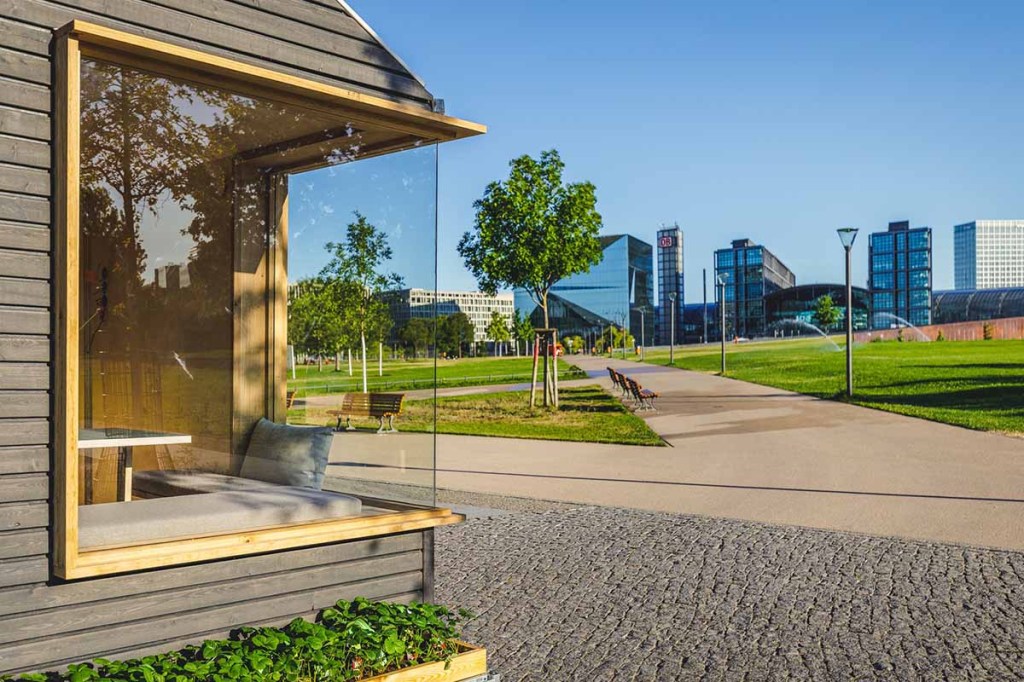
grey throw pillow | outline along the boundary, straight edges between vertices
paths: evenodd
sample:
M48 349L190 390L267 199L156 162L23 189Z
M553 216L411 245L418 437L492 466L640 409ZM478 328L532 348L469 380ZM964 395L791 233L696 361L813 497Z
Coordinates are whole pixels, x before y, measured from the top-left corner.
M276 484L321 489L334 433L329 427L302 427L277 424L265 419L260 419L253 432L240 471L242 477Z

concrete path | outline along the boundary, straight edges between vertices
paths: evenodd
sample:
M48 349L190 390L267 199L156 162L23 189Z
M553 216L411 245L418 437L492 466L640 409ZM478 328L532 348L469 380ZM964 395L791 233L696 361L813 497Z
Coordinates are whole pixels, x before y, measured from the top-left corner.
M658 411L645 419L671 446L658 448L441 435L437 439L437 486L442 488L659 511L678 512L1024 550L1024 440L977 432L702 374L600 358L573 358L601 384L610 387L604 367L611 364L662 395ZM430 458L431 437L409 433L382 437L366 434L346 434L336 439L330 474L397 482L424 481Z

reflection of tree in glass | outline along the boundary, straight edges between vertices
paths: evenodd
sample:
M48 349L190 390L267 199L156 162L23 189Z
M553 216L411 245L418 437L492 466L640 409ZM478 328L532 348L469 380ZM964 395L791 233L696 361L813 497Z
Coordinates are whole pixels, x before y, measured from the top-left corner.
M86 60L83 64L81 127L81 179L84 190L107 190L122 216L121 235L114 241L118 248L115 267L128 275L143 276L146 254L139 241L140 213L145 210L154 211L159 198L169 191L180 196L185 172L200 156L204 141L200 126L184 112L182 104L193 100L191 89L167 79L148 75L120 65ZM89 231L90 223L83 222L83 231Z
M321 278L310 278L296 283L288 302L288 341L299 353L318 357L318 369L322 369L323 357L336 354L347 346L351 346L350 330L346 324L343 303L331 283Z
M398 274L380 272L385 264L391 260L393 253L385 234L369 222L357 211L356 220L347 226L345 241L336 243L332 241L325 246L332 257L321 271L320 276L330 282L342 304L347 325L360 340L362 365L363 391L367 392L367 377L366 354L367 340L382 341L393 324L386 293L402 287L404 279Z

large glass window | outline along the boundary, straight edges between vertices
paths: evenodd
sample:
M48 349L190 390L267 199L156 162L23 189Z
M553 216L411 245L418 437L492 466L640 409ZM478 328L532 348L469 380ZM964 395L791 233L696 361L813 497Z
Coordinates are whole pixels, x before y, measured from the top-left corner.
M187 58L174 48L175 68L161 68L159 43L145 45L145 61L81 45L86 30L62 40L67 65L81 76L66 80L77 107L67 110L58 144L62 154L79 153L65 190L67 243L78 248L66 256L68 321L59 331L64 343L61 381L78 390L59 393L68 452L57 473L67 501L56 517L57 573L70 578L326 542L447 523L454 517L434 507L433 408L416 411L414 433L393 433L390 428L405 408L404 395L369 383L394 347L394 303L407 286L435 296L436 143L427 131L438 126L438 137L458 137L461 122L432 114L401 113L383 101L375 114L371 98L323 88L289 78L280 90L269 71L255 84L242 65L220 64L234 80L206 72L202 54ZM310 412L322 385L338 379L301 370L293 359L339 370L341 353L353 358L361 380ZM380 428L334 434L347 417L374 421ZM433 308L425 320L428 342L433 340ZM433 387L432 360L422 372Z

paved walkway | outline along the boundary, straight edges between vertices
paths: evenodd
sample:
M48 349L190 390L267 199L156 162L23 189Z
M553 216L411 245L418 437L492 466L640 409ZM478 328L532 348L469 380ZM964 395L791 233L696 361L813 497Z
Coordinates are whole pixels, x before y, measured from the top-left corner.
M1024 440L972 431L830 401L826 401L728 379L667 368L599 358L573 358L601 383L610 386L604 367L610 363L662 394L658 411L646 420L672 447L653 448L455 436L437 436L437 485L441 488L642 509L696 514L1024 550ZM429 479L432 438L412 433L381 437L368 434L346 434L335 439L331 474L423 485Z
M470 609L480 616L465 631L468 640L487 646L490 663L504 681L673 682L684 680L1013 680L1024 675L1024 554L710 518L597 507L528 512L518 500L514 511L476 517L463 524L437 530L437 600ZM483 498L477 504L503 504Z

